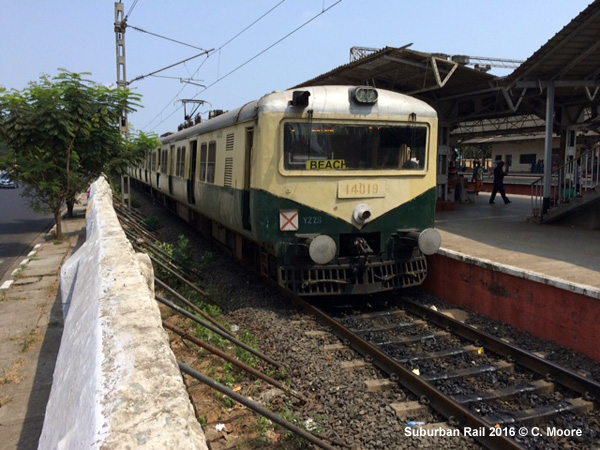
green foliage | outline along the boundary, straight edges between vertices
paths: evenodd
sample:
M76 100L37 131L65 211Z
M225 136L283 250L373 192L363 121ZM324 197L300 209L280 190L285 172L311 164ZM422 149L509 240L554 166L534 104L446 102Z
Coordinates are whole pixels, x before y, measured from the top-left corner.
M173 253L173 257L179 262L185 265L190 268L193 268L195 265L192 252L192 248L189 239L184 235L179 235L177 245L174 249Z
M222 312L220 307L216 305L210 304L204 304L202 308L208 314L212 317L214 318L218 318L222 316Z
M235 350L235 355L237 359L249 366L255 368L259 365L260 360L257 356L250 352L236 345ZM252 333L245 329L238 337L238 339L254 349L258 348L258 340Z
M163 227L160 221L157 217L153 216L149 216L145 218L144 218L142 222L142 224L147 230L152 231L156 231ZM169 251L170 251L169 255L172 256L173 252L172 246L169 247L171 247ZM159 243L159 247L161 247L161 244L165 246L165 247L170 244ZM165 248L161 249L166 252Z
M283 404L280 412L279 410L279 415L288 422L293 424L298 427L302 429L306 429L305 425L300 418L298 418L292 408L286 404ZM284 434L286 440L290 442L295 442L299 443L304 442L302 438L294 433L288 430L286 430Z
M233 408L234 404L234 403L230 398L225 395L222 396L224 404L228 408Z
M259 416L259 437L263 439L266 435L267 431L274 428L273 427L273 422L269 419L263 416Z
M112 175L120 175L126 173L127 168L139 165L150 152L161 146L158 136L154 134L146 134L140 131L131 136L119 153L115 154L107 163L104 171Z
M141 145L152 141L152 137L140 135L139 143L126 144L119 128L119 122L123 111L133 112L141 96L124 89L112 89L87 79L88 74L77 74L62 70L53 79L44 74L37 82L32 82L22 91L0 89L0 140L5 148L4 155L0 160L0 169L9 171L13 179L25 186L24 195L36 211L53 213L57 222L57 237L61 239L60 210L65 201L71 200L93 180L108 169L121 167L121 161L137 157L139 161L145 155Z
M201 257L201 267L205 267L209 265L214 262L215 258L215 256L212 252L208 251L205 251Z
M206 413L204 413L197 418L197 419L200 424L203 428L206 428L208 424L208 414Z
M133 195L130 200L131 206L131 207L136 209L141 207L141 203L139 199L137 197L133 197Z
M196 328L196 337L202 341L220 349L225 349L229 341L224 339L219 335L209 330L202 325L198 324Z
M287 373L284 367L280 369L273 369L267 370L266 374L272 378L276 379L277 380L285 380L287 377Z

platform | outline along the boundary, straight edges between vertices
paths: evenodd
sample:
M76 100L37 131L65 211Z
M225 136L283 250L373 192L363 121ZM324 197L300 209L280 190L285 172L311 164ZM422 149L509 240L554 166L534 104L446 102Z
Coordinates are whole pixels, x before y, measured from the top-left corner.
M572 284L586 286L600 298L600 230L589 230L553 224L541 224L528 221L532 210L530 196L508 195L512 203L504 205L501 196L496 197L495 204L489 204L490 192L480 192L480 194L471 196L473 203L456 203L454 211L437 212L435 225L442 235L442 251L452 251L471 257L490 261Z
M436 225L442 236L442 246L438 252L428 258L428 275L422 287L426 292L447 302L509 325L538 337L577 351L599 362L600 316L600 231L575 228L568 226L530 222L531 201L529 196L509 195L512 203L505 205L501 198L496 198L495 204L489 204L490 193L482 192L473 198L473 203L454 204L454 210L436 213Z

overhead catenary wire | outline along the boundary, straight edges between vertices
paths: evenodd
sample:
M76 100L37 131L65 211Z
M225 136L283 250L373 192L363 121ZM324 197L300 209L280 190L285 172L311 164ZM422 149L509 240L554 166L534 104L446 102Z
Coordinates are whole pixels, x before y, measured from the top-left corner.
M199 93L196 96L200 94L237 71L263 54L307 25L323 14L342 2L342 0L337 0L337 1L296 28L269 46L252 57L229 72L225 75L209 85Z
M143 29L127 24L128 28L134 29L134 30L145 33L173 42L186 46L197 49L197 50L206 51L206 49L189 44L164 36L144 30Z
M193 98L195 98L224 79L228 77L257 58L289 37L316 19L343 1L344 0L337 0L337 1L317 14L312 17L290 32L272 44L232 70L223 76L219 78L214 82L196 94ZM155 125L157 126L163 123L171 117L181 109L181 107L179 107L158 123ZM154 121L154 119L142 128L144 129ZM163 109L159 115L168 107L168 106ZM218 50L219 50L224 46L220 46ZM179 95L180 91L177 95Z
M281 0L281 1L247 26L241 31L227 41L223 44L217 49L219 51L236 39L252 27L269 14L286 1L287 0ZM155 120L162 115L165 110L176 100L185 88L187 86L183 86L177 93L158 114L145 125L141 129L147 129L150 125ZM197 74L208 59L208 58L203 61L192 75L191 78L192 78ZM178 111L181 109L178 108L156 125L159 125L169 118Z
M134 0L133 4L132 5L129 10L125 16L124 21L126 22L129 17L133 11L133 10L137 4L139 0Z
M230 43L261 20L269 14L286 1L287 0L281 0L281 1L254 21L241 31L231 38L217 49L219 51L221 50Z
M140 76L137 77L126 83L129 85L136 81L138 81L144 78L155 75L155 74L191 60L203 55L208 54L215 49L210 49L212 50L205 50L202 52L198 54L188 58L160 69L148 74Z

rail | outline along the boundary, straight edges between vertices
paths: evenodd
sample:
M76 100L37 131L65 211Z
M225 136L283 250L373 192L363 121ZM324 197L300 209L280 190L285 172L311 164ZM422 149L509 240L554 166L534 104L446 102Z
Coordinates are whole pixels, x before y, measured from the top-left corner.
M572 159L552 172L551 190L549 194L544 192L544 177L542 176L531 184L531 201L532 213L534 218L539 218L540 222L544 221L543 215L548 211L544 211L544 198L549 198L549 208L557 207L565 203L570 203L572 199L583 196L586 191L596 188L600 183L600 161L599 148L595 147L584 152L577 159Z
M391 380L396 380L419 398L422 403L430 405L433 409L447 418L449 424L463 430L467 427L471 429L491 429L494 425L438 390L424 378L414 373L385 352L346 327L315 306L307 302L302 298L281 289L280 292L322 323L327 326L342 340L389 376ZM505 435L491 436L474 436L474 439L488 449L505 450L520 450L524 448L519 443Z

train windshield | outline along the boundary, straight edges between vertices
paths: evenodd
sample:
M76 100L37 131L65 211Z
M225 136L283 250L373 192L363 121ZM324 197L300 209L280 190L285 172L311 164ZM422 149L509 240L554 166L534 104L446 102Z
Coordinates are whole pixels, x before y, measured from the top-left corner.
M284 123L284 169L308 171L317 170L425 170L426 159L427 127L417 125L356 125L317 123Z

